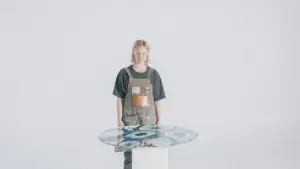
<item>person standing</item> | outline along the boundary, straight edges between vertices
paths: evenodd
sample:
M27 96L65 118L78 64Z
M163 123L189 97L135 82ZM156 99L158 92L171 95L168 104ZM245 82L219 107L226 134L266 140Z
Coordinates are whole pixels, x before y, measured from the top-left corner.
M118 127L121 127L135 125L156 124L159 125L161 122L161 108L160 101L166 98L165 91L163 85L162 80L157 70L153 68L148 65L149 61L150 46L147 41L143 40L136 40L133 45L131 58L132 64L128 66L121 69L118 73L115 82L113 93L117 98L117 121ZM125 151L124 154L125 159L124 162L124 169L132 169L132 151Z

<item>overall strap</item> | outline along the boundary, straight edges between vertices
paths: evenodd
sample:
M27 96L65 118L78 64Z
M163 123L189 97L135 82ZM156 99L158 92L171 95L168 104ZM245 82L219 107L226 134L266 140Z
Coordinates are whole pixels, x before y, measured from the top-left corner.
M128 74L130 79L134 78L133 77L132 74L131 74L129 69L128 68L127 66L125 69L127 73Z
M150 81L150 77L152 70L153 69L149 67L148 78Z

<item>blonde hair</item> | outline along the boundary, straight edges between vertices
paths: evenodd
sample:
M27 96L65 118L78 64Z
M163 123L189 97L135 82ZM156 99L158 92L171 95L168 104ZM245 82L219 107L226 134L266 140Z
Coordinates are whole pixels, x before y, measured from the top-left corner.
M148 54L147 56L146 63L144 64L148 65L149 61L149 57L150 47L147 41L143 40L136 40L133 45L132 49L131 60L132 63L135 63L134 55L134 51L135 49L140 47L144 47L148 50Z

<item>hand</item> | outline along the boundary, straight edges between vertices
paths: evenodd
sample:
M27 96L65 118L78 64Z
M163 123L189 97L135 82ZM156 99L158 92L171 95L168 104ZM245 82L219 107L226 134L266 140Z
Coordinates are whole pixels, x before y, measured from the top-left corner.
M119 120L118 123L118 127L122 127L120 128L124 127L124 124L122 120Z
M158 125L162 124L160 122L160 118L159 120L158 118L156 124Z

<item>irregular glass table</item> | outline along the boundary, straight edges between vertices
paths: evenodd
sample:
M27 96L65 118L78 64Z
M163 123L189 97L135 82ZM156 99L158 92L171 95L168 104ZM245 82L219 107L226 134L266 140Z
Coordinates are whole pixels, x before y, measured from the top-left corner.
M189 130L179 126L174 126L152 125L151 124L147 125L127 126L120 128L115 128L104 131L100 133L99 140L108 145L115 146L117 152L120 152L141 147L150 147L165 148L176 145L190 142L196 139L198 135L195 131Z

